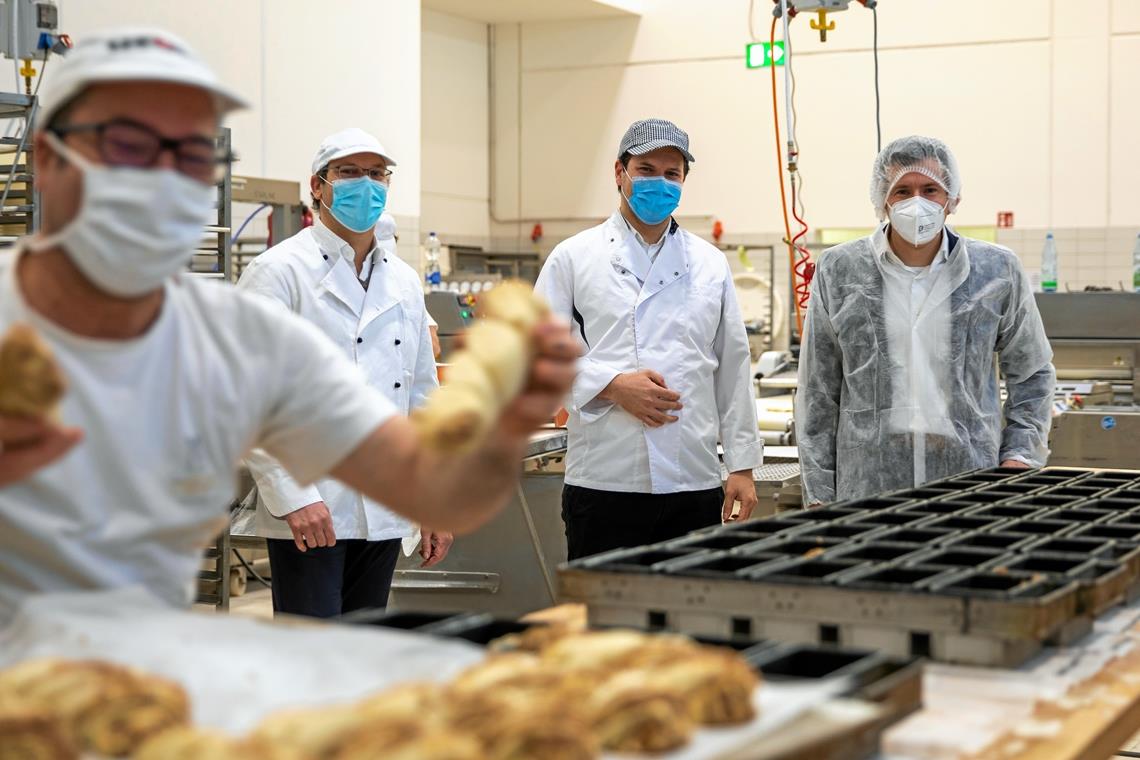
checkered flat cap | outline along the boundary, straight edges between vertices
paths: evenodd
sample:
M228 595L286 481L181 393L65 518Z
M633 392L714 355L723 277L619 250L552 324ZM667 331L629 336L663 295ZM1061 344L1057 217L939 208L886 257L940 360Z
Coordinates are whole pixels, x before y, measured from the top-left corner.
M672 147L678 149L687 161L694 164L695 160L689 150L689 135L671 122L663 119L646 119L635 122L629 127L621 141L618 152L619 158L627 152L633 155L641 155L663 147Z

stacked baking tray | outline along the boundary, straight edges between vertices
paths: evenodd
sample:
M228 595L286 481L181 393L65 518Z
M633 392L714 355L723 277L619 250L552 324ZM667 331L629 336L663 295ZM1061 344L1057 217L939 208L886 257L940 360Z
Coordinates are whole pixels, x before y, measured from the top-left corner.
M769 681L808 682L823 679L844 679L847 687L841 696L877 703L887 708L880 731L921 706L921 662L915 657L892 657L881 653L813 644L788 644L742 638L724 639L697 636L702 643L734 648ZM448 614L415 612L391 612L364 610L344 616L341 622L374 625L466 640L484 646L504 636L521 632L532 625L524 622L498 620L487 614L469 613ZM862 757L865 753L859 752L844 756Z
M1132 596L1140 579L1140 472L1051 468L1034 471L997 469L977 472L878 497L700 531L670 542L611 552L571 563L559 571L562 597L588 603L590 624L667 629L717 637L754 637L792 643L850 646L900 656L923 656L943 661L1006 666L1022 663L1048 642L1072 640L1087 630L1094 616Z

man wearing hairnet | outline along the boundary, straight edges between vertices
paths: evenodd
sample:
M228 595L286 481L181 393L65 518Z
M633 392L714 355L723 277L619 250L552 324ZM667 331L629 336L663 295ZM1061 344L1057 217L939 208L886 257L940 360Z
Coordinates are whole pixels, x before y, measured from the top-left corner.
M944 224L961 200L961 177L956 160L947 145L933 138L909 137L892 142L879 155L872 170L871 199L882 223L873 235L835 247L822 255L814 278L801 351L796 416L805 505L847 500L913 486L966 471L994 466L1033 467L1045 465L1055 377L1051 353L1029 282L1015 255L1004 247L960 236ZM997 368L1005 379L1008 399L1001 406Z

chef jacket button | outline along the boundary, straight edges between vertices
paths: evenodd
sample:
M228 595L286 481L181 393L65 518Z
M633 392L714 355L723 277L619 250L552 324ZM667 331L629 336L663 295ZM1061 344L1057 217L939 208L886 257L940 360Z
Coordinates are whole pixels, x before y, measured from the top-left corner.
M674 274L675 278L677 276L679 276L679 272L676 272L675 270Z
M400 339L396 339L395 341L395 345L397 346L401 345L401 341Z
M664 280L659 280L659 284L663 285L664 284Z
M330 257L326 254L324 254L323 257L326 262L329 258Z
M359 344L363 343L363 339L360 337L357 338L357 343Z
M398 389L401 387L401 383L400 382L396 382L394 385L395 388Z
M389 259L385 258L381 260L384 262L382 263L387 263Z

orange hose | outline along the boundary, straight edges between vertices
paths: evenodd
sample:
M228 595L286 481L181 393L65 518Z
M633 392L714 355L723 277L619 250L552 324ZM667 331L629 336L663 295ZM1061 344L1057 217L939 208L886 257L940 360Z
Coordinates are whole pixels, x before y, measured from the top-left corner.
M785 240L788 246L790 273L794 283L797 275L797 261L796 248L792 240L791 227L789 218L784 175L784 171L779 120L776 68L773 64L770 68L774 123L776 140L775 145L781 201L785 232ZM794 301L798 334L802 336L803 328L803 319L801 299L796 297ZM770 49L774 49L776 29L778 19L774 17L772 21L770 35Z

